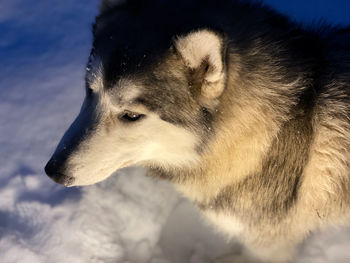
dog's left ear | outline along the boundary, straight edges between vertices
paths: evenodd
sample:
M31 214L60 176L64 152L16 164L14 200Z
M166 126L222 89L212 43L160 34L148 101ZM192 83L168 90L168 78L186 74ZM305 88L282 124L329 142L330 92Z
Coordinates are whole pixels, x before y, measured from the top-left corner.
M175 48L181 56L190 73L190 77L199 87L199 100L202 105L209 108L215 108L218 103L218 98L220 97L224 90L226 83L225 60L223 38L216 33L205 29L187 34L187 35L178 37L175 42Z

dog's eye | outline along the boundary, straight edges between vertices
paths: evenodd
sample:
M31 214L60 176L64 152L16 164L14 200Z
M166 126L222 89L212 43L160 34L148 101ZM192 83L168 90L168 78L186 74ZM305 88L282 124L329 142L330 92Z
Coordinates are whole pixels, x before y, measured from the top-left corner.
M119 119L125 122L132 122L137 121L145 117L145 115L143 114L141 114L133 112L128 111L124 111L119 117Z

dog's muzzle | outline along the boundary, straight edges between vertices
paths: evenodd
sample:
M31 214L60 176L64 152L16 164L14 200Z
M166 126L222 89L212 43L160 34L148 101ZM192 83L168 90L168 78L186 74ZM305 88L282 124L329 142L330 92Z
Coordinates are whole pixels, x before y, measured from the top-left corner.
M52 159L46 164L45 169L45 171L48 176L54 181L65 186L69 186L73 184L74 180L74 178L70 176L64 174L64 173L63 165L59 164L58 160Z

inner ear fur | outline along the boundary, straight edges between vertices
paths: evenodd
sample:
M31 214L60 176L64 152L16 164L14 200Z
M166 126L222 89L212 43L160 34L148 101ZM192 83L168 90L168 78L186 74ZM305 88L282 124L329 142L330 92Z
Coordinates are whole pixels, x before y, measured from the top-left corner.
M226 76L224 60L225 60L223 56L224 52L223 38L221 36L214 32L205 29L198 31L192 32L184 36L178 37L175 41L175 48L181 56L186 66L189 70L190 77L190 82L199 88L198 94L200 103L207 108L215 108L219 101L218 99L224 91L226 80Z

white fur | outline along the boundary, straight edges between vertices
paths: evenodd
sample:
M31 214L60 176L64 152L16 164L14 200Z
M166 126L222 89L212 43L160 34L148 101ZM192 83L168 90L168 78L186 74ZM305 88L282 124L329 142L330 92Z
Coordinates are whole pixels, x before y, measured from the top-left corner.
M103 85L103 69L102 65L101 60L98 56L95 56L90 58L91 60L88 66L87 67L87 78L86 78L88 86L94 91L98 91L102 89Z
M195 135L183 128L178 127L160 119L158 115L148 112L140 112L147 116L143 119L134 123L124 123L115 117L124 109L120 109L119 112L113 112L105 113L105 119L101 123L95 134L80 147L68 162L75 179L74 185L86 185L95 183L101 181L109 176L117 170L126 166L148 164L160 165L165 167L170 166L185 167L197 162L197 154L195 150L197 142ZM126 109L134 112L134 108L130 107Z
M104 95L106 95L105 97L110 100L110 96L114 97L113 98L111 102L108 106L112 105L113 106L117 106L117 107L129 105L133 103L135 99L139 96L141 92L137 86L134 82L126 78L122 78L116 83L114 88L110 89L109 93ZM113 100L116 100L116 103L113 103Z
M179 37L175 43L175 47L181 55L185 65L194 70L199 67L203 62L208 63L208 68L203 79L199 101L204 106L213 110L218 106L218 99L224 89L225 85L226 73L225 73L222 59L222 40L220 36L208 30L202 30L190 33L188 35Z
M133 88L129 88L124 92L123 97L123 102L127 103L128 104L132 104L135 99L139 96L141 92L140 91L136 86L131 87Z
M209 74L206 75L205 80L209 82L217 82L223 78L223 67L221 51L222 51L222 42L220 38L213 32L206 30L201 30L189 34L184 37L180 37L176 42L175 46L182 56L186 63L190 68L194 69L200 66L204 59L207 59L209 63L212 68Z
M228 236L228 238L236 237L240 237L244 230L244 224L235 218L236 217L225 215L227 214L218 213L214 210L209 210L205 212L205 216L212 222L214 226L216 226L218 230Z

